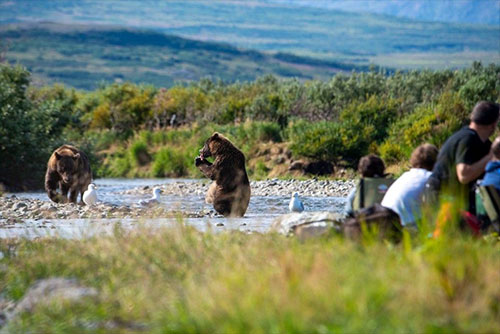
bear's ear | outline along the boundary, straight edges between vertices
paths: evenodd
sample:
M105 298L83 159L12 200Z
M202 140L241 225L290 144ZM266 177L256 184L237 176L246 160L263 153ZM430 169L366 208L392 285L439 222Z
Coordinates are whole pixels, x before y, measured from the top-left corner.
M214 132L212 136L212 139L218 139L219 137L219 133L218 132Z
M73 160L76 160L80 158L80 153L76 153L73 157Z
M57 152L55 152L55 156L58 161L61 157L61 155Z

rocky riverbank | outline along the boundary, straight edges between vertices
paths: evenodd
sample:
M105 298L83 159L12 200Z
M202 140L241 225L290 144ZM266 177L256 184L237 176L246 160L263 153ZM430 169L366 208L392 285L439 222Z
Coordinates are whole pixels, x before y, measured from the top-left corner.
M314 179L306 180L287 180L271 179L263 181L251 181L251 188L252 196L290 196L294 192L298 192L301 197L346 197L354 186L355 181L351 180L318 180ZM212 181L206 180L198 182L190 182L178 181L173 183L156 185L162 189L163 194L176 195L197 195L204 196L211 182ZM154 186L145 186L124 191L123 194L149 194Z
M75 219L84 218L97 219L120 218L156 218L175 217L180 216L190 218L212 217L216 214L213 210L194 213L187 213L169 210L158 205L146 207L128 206L121 206L110 204L100 203L91 207L82 205L76 205L71 203L61 204L43 201L35 199L24 199L14 196L0 197L0 219L6 220L0 223L0 227L11 225L22 220L27 219L41 220L44 219Z
M166 208L160 204L147 207L143 207L136 204L130 205L117 205L108 203L102 198L98 204L91 207L69 203L65 204L54 203L48 200L22 198L13 194L0 197L0 227L5 227L29 219L35 220L54 219L78 219L83 218L96 219L119 218L159 218L178 217L193 218L214 217L218 215L211 209L204 209L194 212L182 212ZM301 197L345 197L354 185L354 181L310 180L284 180L272 179L264 181L251 181L252 196L279 196L288 197L295 191L299 192ZM177 181L170 183L156 185L162 189L164 195L171 195L178 196L181 201L183 196L204 196L210 183L209 179L200 181ZM121 194L143 196L147 198L155 185L125 189Z

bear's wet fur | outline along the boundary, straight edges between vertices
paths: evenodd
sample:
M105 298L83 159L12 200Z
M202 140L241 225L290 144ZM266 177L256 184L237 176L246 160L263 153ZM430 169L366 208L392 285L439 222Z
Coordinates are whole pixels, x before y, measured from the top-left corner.
M81 203L83 203L83 194L86 190L92 179L92 175L88 158L85 153L73 146L69 145L63 145L53 152L48 162L45 178L45 189L48 195L51 200L58 203L77 202L78 194L81 194ZM61 195L57 191L58 187L61 191Z
M207 139L204 146L200 151L200 156L195 159L195 164L205 176L214 181L210 186L205 199L207 203L213 204L215 210L221 215L233 217L243 217L248 207L251 193L250 185L245 167L245 155L237 148L225 137L219 133L215 132L211 137ZM205 159L212 156L214 159L213 164Z

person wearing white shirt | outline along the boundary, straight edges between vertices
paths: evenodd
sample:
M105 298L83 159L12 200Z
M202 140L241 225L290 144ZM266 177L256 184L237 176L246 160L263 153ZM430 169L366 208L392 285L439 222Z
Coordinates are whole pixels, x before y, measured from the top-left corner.
M430 176L438 154L438 149L433 144L422 144L413 151L410 159L411 169L403 174L390 186L381 203L381 205L392 210L397 213L400 218L402 226L407 227L416 227L416 223L421 217L422 195L427 181Z

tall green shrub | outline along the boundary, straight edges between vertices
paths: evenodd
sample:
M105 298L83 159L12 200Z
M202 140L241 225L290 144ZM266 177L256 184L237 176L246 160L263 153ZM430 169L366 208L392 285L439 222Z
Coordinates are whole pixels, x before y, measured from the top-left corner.
M339 123L323 121L313 123L302 120L298 120L290 125L287 130L287 134L290 145L290 149L295 156L302 156L315 159L331 161L337 161L341 158L343 153L342 148L342 138L340 133L341 127Z
M441 96L436 104L428 104L417 107L413 113L400 119L392 125L389 131L389 135L384 141L380 148L380 152L383 158L388 162L396 162L409 157L414 148L423 143L428 142L440 147L448 137L461 127L467 124L470 111L466 109L463 102L458 93L452 93L448 92L441 95Z
M386 137L389 127L396 117L398 112L399 102L393 99L385 99L375 96L371 96L365 103L353 102L347 108L343 110L340 116L342 144L342 154L345 159L351 162L357 161L361 157L371 151L375 151L378 146Z
M134 141L131 145L129 149L130 155L134 165L138 166L142 166L147 164L151 159L150 155L148 151L148 146L145 141L141 140L137 140L139 141Z
M167 177L165 176L174 177L185 176L187 170L182 149L177 149L170 147L166 147L159 150L154 157L152 169L153 176L158 177ZM194 162L194 158L192 161Z
M65 127L72 122L78 123L78 118L74 117L74 105L76 101L75 96L59 87L42 89L38 92L33 90L29 95L28 90L30 79L30 74L24 67L0 64L0 182L11 189L38 188L43 186L46 164L52 151L63 142L62 134Z

